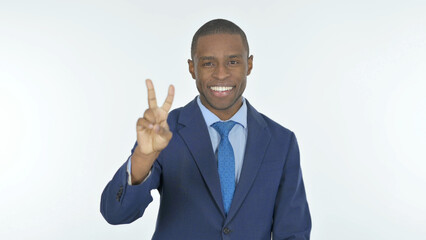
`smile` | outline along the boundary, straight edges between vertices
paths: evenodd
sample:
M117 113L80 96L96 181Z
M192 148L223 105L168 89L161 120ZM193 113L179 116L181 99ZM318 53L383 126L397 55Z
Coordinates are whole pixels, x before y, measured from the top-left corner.
M208 87L212 90L218 92L222 92L229 91L233 89L233 87L223 86L211 86L213 87Z

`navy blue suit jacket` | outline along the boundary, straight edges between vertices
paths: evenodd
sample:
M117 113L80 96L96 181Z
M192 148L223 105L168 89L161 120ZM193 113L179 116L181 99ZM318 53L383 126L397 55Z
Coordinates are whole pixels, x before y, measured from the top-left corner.
M143 215L145 209L152 200L150 193L151 189L158 189L160 196L160 205L155 232L152 239L169 240L211 240L225 239L248 240L263 240L278 239L305 240L310 238L311 222L300 166L298 145L294 133L259 113L248 102L248 136L242 172L234 194L233 200L228 215L224 213L216 160L213 151L207 127L197 104L195 99L184 107L174 110L169 114L168 123L173 136L169 144L161 153L152 168L150 177L143 184L132 186L127 184L128 174L124 163L105 188L101 200L101 213L110 224L121 224L133 222Z

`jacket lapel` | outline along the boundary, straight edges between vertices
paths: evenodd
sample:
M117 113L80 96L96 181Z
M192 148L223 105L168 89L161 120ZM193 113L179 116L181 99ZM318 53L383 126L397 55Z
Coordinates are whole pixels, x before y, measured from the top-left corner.
M231 206L225 224L231 221L234 215L235 215L249 191L255 179L265 154L270 141L271 135L263 118L247 101L247 105L248 109L247 114L247 118L248 136L242 169L238 185L237 184Z
M212 149L212 145L205 121L195 99L183 108L180 114L178 121L183 127L178 129L178 133L185 142L195 161L208 188L223 216L225 216L223 205L218 172L215 157ZM271 135L263 118L247 101L247 116L248 138L247 140L243 166L238 185L236 187L232 203L226 219L226 224L231 221L240 207L244 199L247 195L255 179L265 154L270 141Z
M195 99L183 108L178 119L178 123L185 126L178 130L178 134L182 137L192 155L209 190L222 214L225 215L223 207L220 183L215 157L212 149L212 145L205 121Z

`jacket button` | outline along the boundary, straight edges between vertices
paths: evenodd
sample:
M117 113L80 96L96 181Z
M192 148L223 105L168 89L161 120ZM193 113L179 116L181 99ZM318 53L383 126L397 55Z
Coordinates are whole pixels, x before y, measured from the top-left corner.
M224 235L225 234L228 234L232 231L228 228L226 226L223 230Z

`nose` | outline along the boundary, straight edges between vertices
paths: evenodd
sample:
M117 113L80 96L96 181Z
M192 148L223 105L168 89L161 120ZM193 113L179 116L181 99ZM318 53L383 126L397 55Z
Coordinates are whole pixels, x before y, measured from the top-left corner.
M230 76L230 73L228 67L224 64L218 64L218 65L215 69L213 73L213 77L217 78L217 79L221 80L225 79Z

